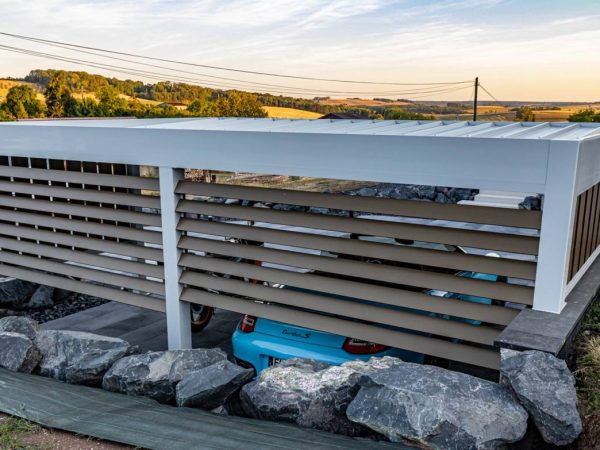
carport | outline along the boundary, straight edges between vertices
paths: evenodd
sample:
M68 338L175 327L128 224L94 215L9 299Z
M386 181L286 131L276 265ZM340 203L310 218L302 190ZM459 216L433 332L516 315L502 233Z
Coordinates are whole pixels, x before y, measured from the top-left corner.
M554 333L552 353L560 352L597 288L590 288L569 308L567 299L597 258L600 241L600 127L592 124L506 123L476 122L230 119L89 120L32 121L0 124L0 274L166 312L170 349L191 348L189 303L202 304L384 344L462 363L497 369L500 347L540 348L547 333ZM475 205L446 204L236 185L210 184L183 179L185 168L440 186L542 194L542 211ZM324 235L314 229L474 249L460 253ZM326 209L326 213L260 207L267 203ZM433 290L492 300L482 303L432 295ZM496 282L456 275L467 271L496 275ZM140 176L139 166L158 167L158 178ZM255 223L300 227L306 231L291 231ZM320 254L292 251L288 247L319 250ZM275 284L295 287L301 290L275 289ZM214 202L215 197L238 201ZM383 214L398 220L380 220ZM278 244L270 247L251 242ZM522 323L534 324L525 331ZM502 257L485 256L492 251Z

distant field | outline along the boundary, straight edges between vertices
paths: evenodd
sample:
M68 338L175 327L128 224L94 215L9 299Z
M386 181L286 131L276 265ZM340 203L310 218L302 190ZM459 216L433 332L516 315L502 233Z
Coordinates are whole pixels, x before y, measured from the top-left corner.
M36 89L36 85L34 83L30 83L19 81L0 79L0 102L5 100L9 89L12 87L19 85L23 85L27 84ZM44 100L43 94L38 93L38 99Z
M301 119L315 119L319 118L323 116L323 114L314 112L291 108L280 107L264 106L263 108L267 113L269 118L278 118Z

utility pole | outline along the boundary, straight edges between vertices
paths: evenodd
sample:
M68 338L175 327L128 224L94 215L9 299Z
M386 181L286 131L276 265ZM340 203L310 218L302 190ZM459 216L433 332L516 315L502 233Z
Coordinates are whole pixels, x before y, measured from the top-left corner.
M477 106L478 98L479 78L477 77L475 78L474 91L474 95L473 114L473 121L477 121Z

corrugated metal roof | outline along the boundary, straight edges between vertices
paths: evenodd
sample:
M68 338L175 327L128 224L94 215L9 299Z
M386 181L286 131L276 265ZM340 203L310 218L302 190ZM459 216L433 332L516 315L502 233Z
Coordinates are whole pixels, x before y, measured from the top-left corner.
M312 119L270 119L248 118L185 118L183 119L147 119L135 120L119 119L97 120L57 120L10 122L0 124L12 126L46 126L144 128L177 130L269 132L284 133L312 133L401 136L421 136L479 138L523 139L565 140L576 141L600 136L600 123L541 122L487 122L427 120L423 121L403 120L399 121L387 120L334 120Z

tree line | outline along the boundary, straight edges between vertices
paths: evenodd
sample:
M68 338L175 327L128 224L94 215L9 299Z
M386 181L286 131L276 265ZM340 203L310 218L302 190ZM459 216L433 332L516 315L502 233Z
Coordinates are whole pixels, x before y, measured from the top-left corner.
M83 72L48 71L32 71L27 81L35 82L43 87L44 102L38 99L38 92L29 85L17 85L10 88L4 102L0 104L0 120L9 120L47 117L51 118L70 117L124 117L131 116L141 118L170 117L267 117L266 113L254 94L234 90L220 91L197 89L198 94L183 111L168 104L160 105L144 103L135 96L125 97L124 91L135 92L130 90L137 82L129 86L127 80L121 85L98 75L90 75ZM88 92L94 92L95 96L90 96Z

